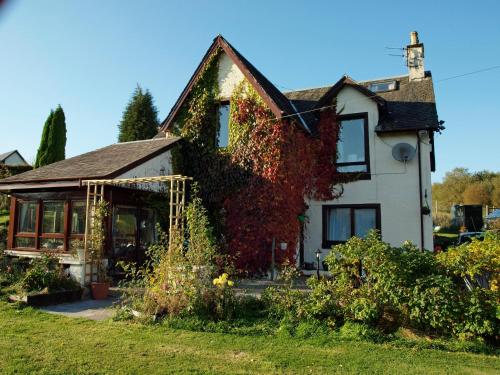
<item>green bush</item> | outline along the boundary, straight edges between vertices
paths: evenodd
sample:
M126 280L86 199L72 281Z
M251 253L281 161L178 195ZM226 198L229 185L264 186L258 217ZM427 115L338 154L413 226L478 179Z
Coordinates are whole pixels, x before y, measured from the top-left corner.
M464 294L464 301L463 318L455 325L455 333L465 338L480 336L489 337L493 337L498 334L500 328L499 324L500 314L500 307L498 303L498 293L490 290L476 288L472 292Z
M79 288L78 284L68 276L66 276L60 266L57 258L43 253L40 258L34 258L19 282L19 287L26 293L44 291L70 290Z
M431 328L436 331L443 333L452 333L454 325L460 319L461 311L458 290L452 280L448 277L440 275L434 275L417 279L410 295L409 302L409 314L412 325L425 330Z
M0 288L10 286L18 282L24 273L27 266L26 261L21 260L12 258L4 255L3 251L0 250Z
M400 249L383 242L374 230L364 239L353 237L344 244L334 246L325 261L329 268L332 278L309 282L313 290L307 299L294 307L286 298L280 301L285 311L305 310L307 318L323 319L335 317L336 324L346 321L356 322L379 327L386 332L393 332L400 325L414 327L435 333L447 335L452 334L465 338L480 337L491 337L498 332L497 313L499 299L498 284L500 269L500 235L487 232L484 241L476 240L436 256L427 251L422 252L410 243L404 243Z

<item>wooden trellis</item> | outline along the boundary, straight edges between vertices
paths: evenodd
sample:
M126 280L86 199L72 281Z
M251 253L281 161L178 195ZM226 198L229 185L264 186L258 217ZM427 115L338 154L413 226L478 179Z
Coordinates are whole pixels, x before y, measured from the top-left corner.
M84 258L87 265L88 263L89 238L93 225L95 208L100 201L104 200L104 186L130 186L136 189L142 185L158 184L160 189L164 183L168 189L169 201L169 241L174 229L179 229L183 234L184 230L184 219L183 219L186 201L186 195L187 181L193 178L180 175L169 175L167 176L143 177L116 179L107 179L85 180L81 183L87 186L86 209L85 234L84 239ZM93 262L90 262L90 270L87 266L85 276L87 280L92 281L94 277Z

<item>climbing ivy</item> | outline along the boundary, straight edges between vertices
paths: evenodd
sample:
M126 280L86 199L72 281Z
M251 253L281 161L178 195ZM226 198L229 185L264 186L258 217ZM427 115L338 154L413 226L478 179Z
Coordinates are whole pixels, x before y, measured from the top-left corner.
M217 110L219 90L217 80L219 50L212 54L175 121L171 131L183 138L183 146L174 152L174 171L194 177L200 188L199 195L206 206L217 237L228 253L234 256L239 269L251 273L266 272L270 262L270 250L272 238L288 243L288 250L278 254L278 261L293 260L301 224L298 218L307 210L305 197L323 200L336 198L342 192L334 188L347 180L337 172L335 165L336 148L339 132L335 108L327 109L319 114L318 136L314 137L307 133L297 124L295 119L277 119L250 84L245 80L238 85L233 92L230 103L229 143L227 149L218 149L217 144L219 129Z

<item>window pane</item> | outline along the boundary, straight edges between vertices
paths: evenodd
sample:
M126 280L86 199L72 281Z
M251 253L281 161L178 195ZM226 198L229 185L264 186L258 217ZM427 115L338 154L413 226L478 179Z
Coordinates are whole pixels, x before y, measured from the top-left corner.
M219 124L220 126L218 142L218 147L227 147L229 139L229 125L230 105L228 104L223 104L219 106Z
M36 214L37 206L36 202L19 202L18 207L18 216L19 214L18 222L18 226L17 231L27 233L34 233L36 224Z
M370 208L364 209L355 209L355 236L361 237L365 237L370 229L376 229L376 209Z
M82 201L76 201L72 202L71 211L71 234L85 234L85 221L86 207L86 203Z
M35 248L35 238L27 238L17 237L15 240L15 247L18 248Z
M341 122L341 128L338 145L338 154L337 163L365 162L365 146L364 123L364 119L353 119L351 120L345 120Z
M327 226L328 230L327 241L344 241L348 240L351 236L351 231L350 208L336 208L329 210L327 220L328 218Z
M155 215L153 210L146 209L141 210L140 235L140 245L141 249L147 249L155 240Z
M43 212L42 233L64 233L64 202L44 202L43 207Z
M63 239L45 239L41 238L41 250L52 251L63 251L64 249L64 243Z
M366 164L363 164L359 165L350 165L338 166L337 168L338 172L348 173L357 172L367 172L367 168Z
M113 225L113 243L115 255L119 257L131 257L135 255L136 245L136 233L137 229L136 208L116 207L114 212Z

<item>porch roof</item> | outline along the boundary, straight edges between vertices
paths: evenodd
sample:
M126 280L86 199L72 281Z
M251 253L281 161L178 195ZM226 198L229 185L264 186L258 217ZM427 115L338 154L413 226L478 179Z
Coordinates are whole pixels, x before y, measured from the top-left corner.
M49 182L65 182L61 185L66 185L71 181L73 185L80 185L82 180L101 179L109 179L114 178L173 147L181 139L178 137L171 137L167 138L157 138L149 140L119 143L115 144L36 169L0 180L0 191L8 191L17 188L27 188L46 187Z

